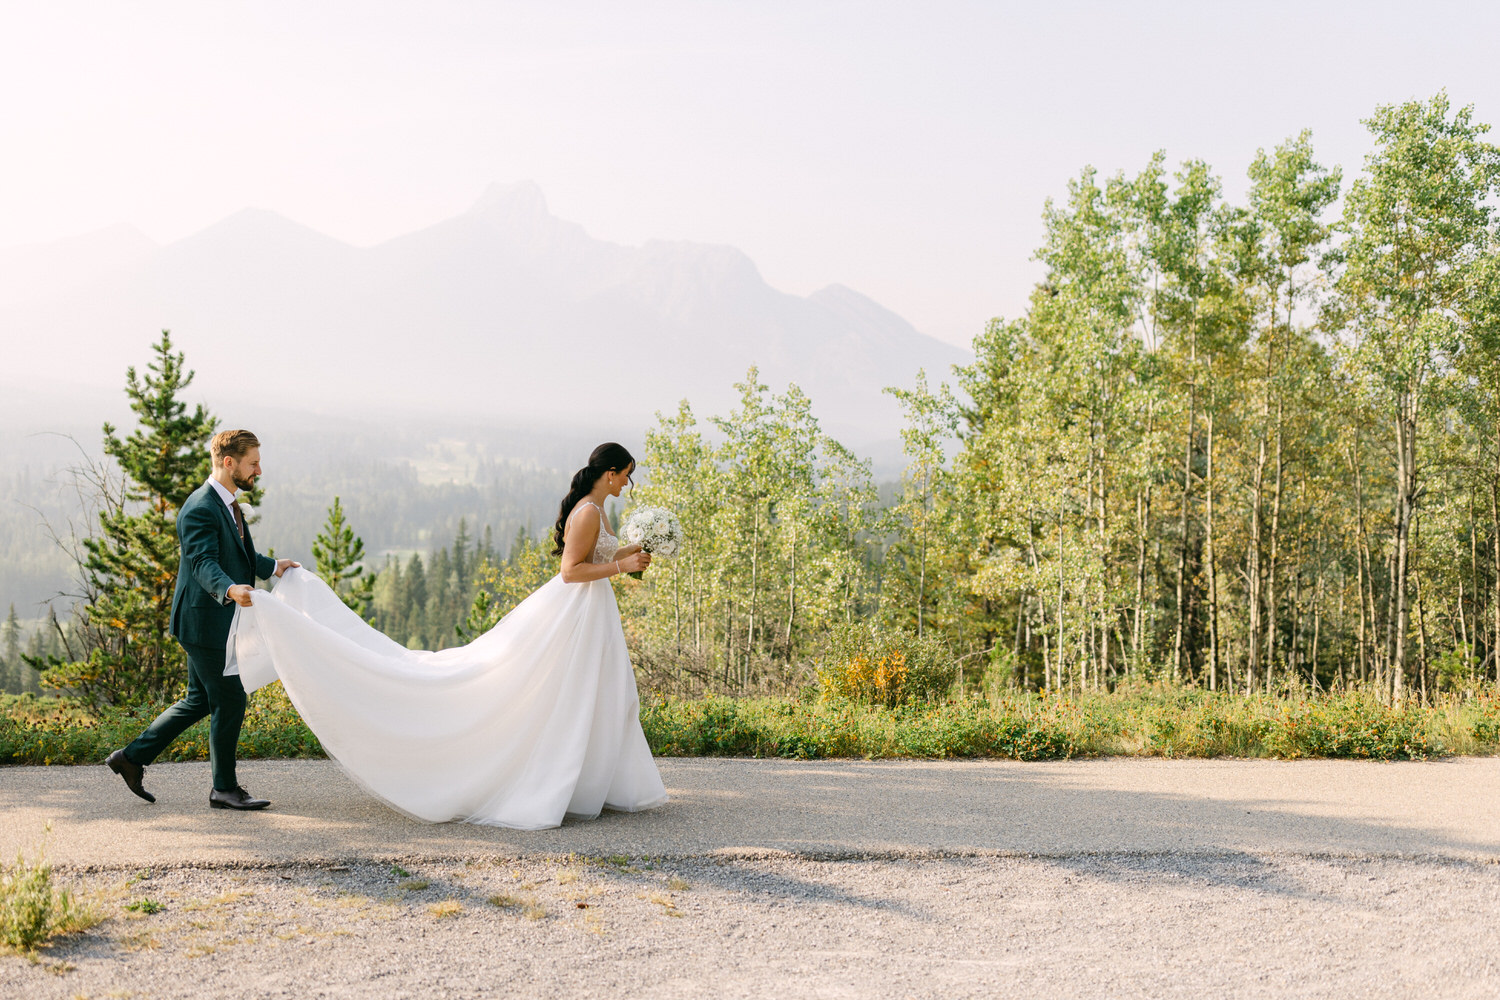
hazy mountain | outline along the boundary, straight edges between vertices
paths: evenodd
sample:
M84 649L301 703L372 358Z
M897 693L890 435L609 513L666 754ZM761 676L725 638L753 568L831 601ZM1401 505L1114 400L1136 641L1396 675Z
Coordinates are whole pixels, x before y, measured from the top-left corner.
M689 397L701 416L725 411L750 363L778 390L791 380L801 385L830 429L870 441L893 435L899 413L881 387L910 384L920 366L941 377L967 353L921 334L900 317L853 290L835 285L803 298L768 287L752 261L733 247L655 241L633 248L593 239L579 225L553 217L534 183L493 187L465 214L374 247L357 249L267 211L244 210L180 242L158 247L127 227L0 255L0 330L4 331L4 380L119 387L126 365L143 363L159 329L169 328L199 374L197 389L211 400L227 395L322 412L424 412L574 424L615 418L636 432L650 413Z

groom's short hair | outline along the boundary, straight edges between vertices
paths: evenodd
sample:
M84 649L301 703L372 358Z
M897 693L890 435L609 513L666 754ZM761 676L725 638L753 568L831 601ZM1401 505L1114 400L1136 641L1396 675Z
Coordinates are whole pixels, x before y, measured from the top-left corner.
M213 461L217 464L223 457L228 456L237 459L243 457L250 449L259 447L260 443L255 434L248 430L240 429L218 431L210 440L210 448Z

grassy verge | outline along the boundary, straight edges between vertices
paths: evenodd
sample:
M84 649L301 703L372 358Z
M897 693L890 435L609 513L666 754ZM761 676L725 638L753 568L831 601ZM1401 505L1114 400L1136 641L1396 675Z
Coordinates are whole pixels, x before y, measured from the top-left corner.
M998 758L1040 760L1109 755L1199 757L1422 759L1458 754L1489 754L1500 750L1500 694L1489 689L1470 699L1394 710L1363 694L1307 698L1247 697L1180 688L1158 687L1060 698L1008 692L996 698L887 707L852 702L765 698L646 701L640 717L653 752L667 756L740 756L792 758ZM93 714L55 701L22 697L0 702L0 764L72 764L96 762L134 737L151 719L153 710L114 710ZM251 697L240 746L243 759L323 757L321 746L276 684ZM161 760L207 760L207 723L200 723L170 747Z
M1394 710L1369 697L1354 695L1308 699L1234 696L1180 688L1155 688L1133 692L1062 697L1010 694L994 699L887 708L846 702L801 702L783 699L712 699L690 702L659 702L643 708L642 722L655 753L672 756L734 755L798 758L845 757L888 758L1001 758L1039 760L1108 755L1199 757L1421 759L1458 754L1488 754L1500 749L1500 701L1491 694L1445 705Z
M165 705L133 709L109 709L90 713L60 700L9 696L0 701L0 764L81 764L101 762L110 752L124 746L140 733ZM310 758L325 756L320 743L293 708L278 682L251 694L239 744L239 756L244 759ZM207 718L187 730L158 758L158 762L208 760L208 722Z

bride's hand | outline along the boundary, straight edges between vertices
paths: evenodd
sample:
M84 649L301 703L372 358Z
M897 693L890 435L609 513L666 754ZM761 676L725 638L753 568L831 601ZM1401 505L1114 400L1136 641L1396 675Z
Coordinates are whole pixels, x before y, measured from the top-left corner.
M644 571L651 561L651 554L639 550L631 554L617 560L623 572L627 573Z
M616 557L621 559L638 552L642 551L642 546L638 544L630 544L619 547L616 552Z

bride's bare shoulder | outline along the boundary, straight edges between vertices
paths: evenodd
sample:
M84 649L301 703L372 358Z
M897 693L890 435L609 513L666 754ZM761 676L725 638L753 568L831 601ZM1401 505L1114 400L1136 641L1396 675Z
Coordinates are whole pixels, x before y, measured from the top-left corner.
M570 535L575 525L579 525L579 530L596 534L600 525L600 513L598 508L591 503L580 501L569 515L565 527L565 536Z

